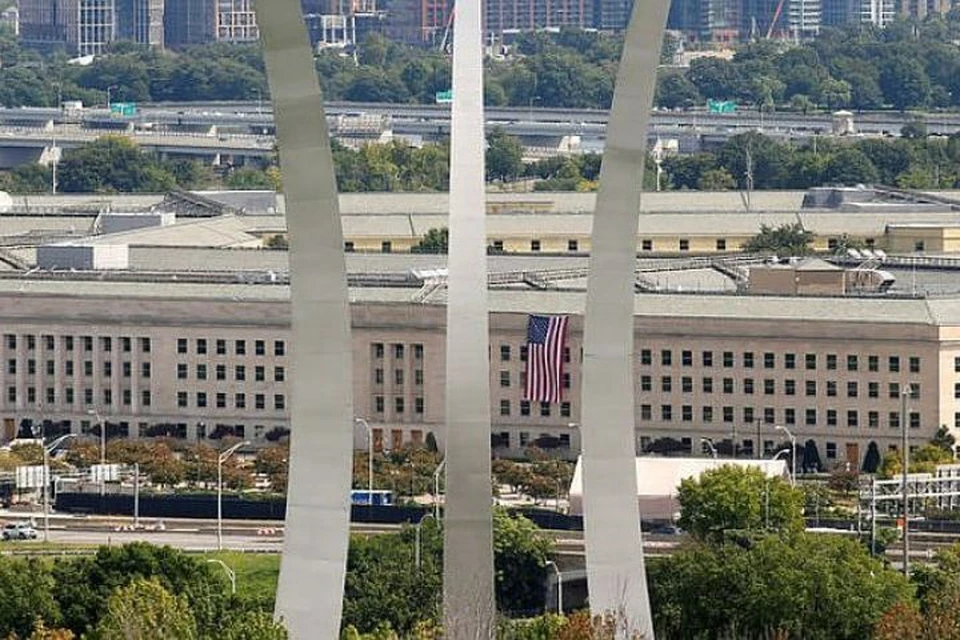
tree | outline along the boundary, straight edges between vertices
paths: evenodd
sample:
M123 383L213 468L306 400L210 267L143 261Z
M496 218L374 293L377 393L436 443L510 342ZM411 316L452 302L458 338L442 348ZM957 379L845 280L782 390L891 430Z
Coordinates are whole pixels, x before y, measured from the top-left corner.
M493 516L496 583L496 597L498 609L505 612L526 612L541 608L543 601L543 586L546 575L546 563L550 557L554 545L531 520L519 515L513 516L498 508Z
M655 104L668 109L689 108L702 102L702 98L697 88L683 73L671 70L658 74L658 80L656 90Z
M808 471L814 472L819 471L822 467L822 463L816 443L813 439L809 439L805 442L802 461L802 468L805 472Z
M923 139L927 138L927 126L925 121L918 118L904 124L901 128L901 137L914 140Z
M435 228L429 229L420 242L410 250L414 253L421 253L444 254L448 254L449 232L447 226L439 229Z
M107 600L104 615L96 626L96 637L100 640L192 640L197 638L196 622L184 597L172 595L156 578L137 578L125 586L117 588Z
M913 473L931 473L940 465L953 463L953 453L932 444L926 444L915 451L911 452L908 472ZM878 474L882 478L890 478L897 477L902 471L902 457L899 451L889 451L883 458Z
M881 455L876 442L871 441L868 446L862 467L862 471L865 473L876 473L881 463Z
M103 136L94 141L66 151L58 166L58 183L64 192L165 192L175 187L175 179L153 156L143 153L135 143L123 136Z
M770 478L757 468L726 465L703 472L699 478L687 478L682 481L678 492L681 514L679 525L701 540L713 543L722 543L728 531L750 531L773 530L792 536L803 529L802 507L803 495L782 478Z
M877 169L866 155L857 149L852 148L839 151L829 159L824 170L823 182L830 184L847 185L868 184L877 182L879 177Z
M731 190L736 188L736 181L725 168L706 170L701 176L697 182L697 189L703 191L722 191Z
M759 233L744 244L743 249L748 252L755 253L771 253L781 257L801 256L810 253L813 240L813 233L803 228L800 223L792 223L773 228L765 224L761 225Z
M931 89L929 79L922 65L918 60L902 55L894 55L892 59L886 60L880 69L879 79L880 87L887 102L893 104L898 110L903 111L910 107L923 107L928 104Z
M514 180L523 173L523 145L514 137L509 135L500 127L495 127L487 137L487 147L485 155L487 180L510 181Z
M237 615L231 616L217 637L221 640L287 640L290 636L282 623L275 621L269 613L258 611L245 611Z
M29 636L34 629L37 619L50 624L59 624L62 619L60 609L54 597L55 585L48 568L38 559L3 558L0 562L0 592L3 596L0 600L0 628L5 633L11 633L23 637Z
M728 544L718 546L696 545L668 557L651 559L648 565L652 609L658 634L673 638L828 638L839 640L858 640L871 637L871 631L887 610L898 602L910 603L911 587L901 574L887 567L882 560L871 557L857 541L844 537L800 533L793 537L767 536L748 546Z
M956 440L946 425L941 425L934 436L931 440L930 444L947 452L953 454L955 450Z

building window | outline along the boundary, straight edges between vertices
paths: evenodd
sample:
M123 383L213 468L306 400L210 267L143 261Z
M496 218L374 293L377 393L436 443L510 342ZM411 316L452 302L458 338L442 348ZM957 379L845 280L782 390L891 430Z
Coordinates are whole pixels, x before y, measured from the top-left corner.
M702 367L713 367L713 351L702 351Z
M571 402L562 402L560 405L560 416L567 418L571 417Z
M274 356L282 357L286 355L286 346L284 340L274 340Z
M784 411L784 422L788 425L796 425L796 410L793 408L785 408Z
M217 364L215 370L215 374L216 380L221 381L226 381L226 365L222 364Z
M141 404L143 407L147 407L151 406L152 402L152 394L150 390L141 390ZM68 391L72 391L70 388Z
M226 340L222 339L217 339L215 342L215 349L216 355L222 356L227 354Z
M767 351L764 355L764 369L771 369L775 368L775 354Z
M837 363L838 361L836 354L827 354L826 359L826 370L836 370L838 365Z
M837 447L836 443L832 442L827 442L825 447L826 451L826 455L827 459L836 459L837 455Z
M847 355L847 371L858 371L858 355Z
M879 383L874 381L868 383L868 398L879 398Z
M788 353L784 355L784 365L785 369L789 369L791 370L796 368L796 354L792 353Z
M816 370L816 363L817 357L815 353L809 353L805 355L805 368L808 370Z
M826 397L837 397L837 382L834 380L830 380L826 382Z
M888 383L888 397L892 399L897 399L900 395L900 387L899 383ZM956 384L955 387L955 397L960 398L960 395L956 395L957 393Z
M208 346L207 339L201 338L196 340L196 353L199 355L206 355L208 350Z
M395 369L394 374L394 382L395 386L403 386L404 382L404 369Z
M712 423L713 419L713 406L702 406L702 421L705 423Z
M424 382L424 374L423 369L414 369L415 378L414 382L415 386L422 386Z
M743 368L754 368L754 352L743 352Z
M226 394L222 392L217 392L215 398L215 407L221 409L226 408Z
M816 380L806 380L805 383L805 396L816 396L817 392L816 385Z
M685 376L681 378L681 389L683 393L693 393L693 381L692 377Z
M569 239L568 242L568 251L575 252L579 250L578 244L578 240L574 239Z
M344 251L347 252L354 252L355 250L355 246L353 241L345 241L344 244Z
M681 365L685 367L692 366L693 362L692 351L688 350L681 350Z
M285 368L281 366L274 367L274 382L285 382Z
M734 422L734 407L730 406L722 406L723 423L730 423Z
M764 395L775 395L775 379L764 379Z
M709 394L713 392L713 379L710 377L704 377L702 380L702 392L705 394Z
M564 389L571 389L571 376L569 372L562 372L562 384Z
M520 416L530 416L530 402L526 400L521 400L520 405Z
M521 362L525 362L527 361L528 351L528 347L525 345L521 345L520 350L519 356Z
M500 360L503 362L509 362L511 358L511 348L509 345L505 345L501 344L500 347Z
M858 383L855 381L851 381L847 383L847 397L854 398L858 397Z
M754 380L751 378L747 378L743 380L743 394L750 395L754 394Z
M773 424L775 421L775 409L772 407L765 407L763 411L763 422L766 424Z
M857 410L847 410L847 427L854 428L859 427L859 414Z
M254 380L260 382L265 381L265 367L259 365L254 367Z
M235 365L235 381L245 381L245 365Z
M722 356L723 360L723 368L731 368L735 366L735 360L733 352L725 351Z
M900 371L900 358L897 356L890 356L888 359L888 366L889 372L895 373Z
M912 355L909 359L909 371L912 373L920 373L920 358Z
M511 401L508 399L500 399L500 416L510 416L511 412Z
M672 366L672 354L671 350L661 350L661 362L662 366Z
M672 392L672 378L669 376L663 376L661 379L661 388L663 393L668 393Z
M743 419L744 423L750 424L754 423L754 407L743 407Z
M93 362L89 360L83 362L84 368L84 376L89 377L93 376Z
M254 408L257 410L265 410L265 395L260 393L256 393L254 397Z
M246 340L235 340L235 355L239 356L246 355Z
M891 411L888 415L888 424L889 428L900 428L900 416L899 412Z
M177 363L177 379L188 379L188 365L185 363Z
M414 410L416 414L421 415L424 413L424 397L415 397L414 400L415 404L414 405Z
M382 253L391 253L392 251L392 243L389 241L382 241L381 244L381 249Z
M661 418L663 422L668 422L672 421L672 405L661 405Z
M402 360L404 357L404 344L394 344L393 347L394 355L394 359L398 360Z
M869 355L867 359L868 365L868 371L873 372L879 372L879 357L876 355Z
M784 393L788 396L792 396L796 395L796 384L795 380L784 380Z
M74 363L71 359L64 362L64 372L66 376L74 376Z
M817 422L816 409L806 409L805 414L805 424L808 426L815 426Z
M909 412L909 428L914 429L920 429L920 412Z
M177 341L177 354L184 354L188 353L188 340L185 338L179 338Z
M549 402L540 402L539 407L540 405L540 417L549 417L551 414L551 410Z
M868 428L879 428L879 413L876 411L868 411Z
M372 347L373 351L373 357L376 359L380 359L384 358L385 348L383 343L373 343Z
M207 396L206 392L196 392L196 406L199 408L205 408L207 405Z
M642 375L640 378L640 388L642 392L648 392L652 391L652 377L648 375ZM960 389L960 383L958 383L957 388ZM960 398L960 395L956 396ZM957 392L960 393L960 391Z
M184 408L188 406L188 393L185 391L179 391L177 394L177 399L178 407Z
M128 361L122 362L122 375L124 378L128 378L132 377L132 363Z
M235 400L234 404L236 409L242 409L246 408L246 395L243 393L235 393Z
M653 244L652 240L648 239L643 239L641 242L641 251L653 251Z
M150 337L144 337L140 339L140 348L141 352L146 353L150 353L152 345ZM72 339L68 339L68 350L72 350Z
M727 247L726 242L726 240L721 238L716 240L716 250L719 251L725 251Z
M723 394L730 394L734 393L734 380L731 378L722 378L722 390Z
M10 375L15 375L17 370L17 359L9 359L7 365L7 373Z
M394 400L394 409L396 414L403 414L405 410L405 399L402 397L395 397Z
M379 395L374 397L375 403L375 412L380 414L384 413L385 408L384 397Z
M682 251L689 251L690 245L689 240L687 239L679 239L679 250Z
M504 370L500 372L500 387L506 388L510 388L510 371Z
M640 361L641 365L648 366L652 365L652 351L649 349L642 349L640 353Z

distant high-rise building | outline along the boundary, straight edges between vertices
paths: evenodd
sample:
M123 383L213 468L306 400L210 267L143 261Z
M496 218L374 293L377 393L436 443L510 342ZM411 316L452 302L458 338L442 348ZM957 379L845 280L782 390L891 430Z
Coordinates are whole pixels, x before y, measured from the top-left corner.
M25 45L46 49L65 48L69 53L82 56L102 53L116 38L116 11L115 0L21 0L21 37Z
M816 37L819 33L821 22L821 0L788 0L785 10L786 14L786 35L796 40L808 40Z
M742 7L740 0L674 0L671 5L668 21L668 28L682 32L691 41L716 42L732 42L739 39Z
M164 0L117 0L117 38L123 40L128 40L160 48L164 48L164 13L165 5Z
M860 21L860 9L862 2L861 0L821 0L821 25L827 27L832 27L855 23Z
M325 47L344 47L351 46L363 41L367 34L381 31L384 13L378 9L376 0L301 0L301 8L311 42L314 46Z
M259 31L253 6L253 0L216 0L216 29L215 36L217 41L226 42L244 42L255 41L259 39Z
M593 13L593 26L598 29L608 31L620 31L625 30L631 14L634 0L594 0Z
M391 0L384 24L384 31L388 38L413 44L436 45L441 43L450 26L451 12L454 0Z
M164 38L167 47L181 47L206 43L215 39L216 11L214 0L166 0L164 19Z
M594 26L594 0L485 0L484 5L484 31L495 37L506 32L516 32L559 27L590 28Z
M931 15L943 15L949 12L953 6L953 0L899 0L897 10L900 17L922 20Z
M0 13L0 25L4 25L10 29L15 35L19 35L20 22L19 17L19 10L17 6L11 6Z
M860 0L859 21L864 24L871 24L883 28L893 22L896 16L894 0Z

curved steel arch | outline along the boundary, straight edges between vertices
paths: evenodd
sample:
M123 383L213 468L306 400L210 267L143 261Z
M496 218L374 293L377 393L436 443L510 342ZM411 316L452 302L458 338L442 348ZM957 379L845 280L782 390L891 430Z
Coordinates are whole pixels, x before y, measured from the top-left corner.
M352 457L353 395L350 320L343 240L333 162L319 83L298 0L259 0L255 5L273 104L283 178L289 241L292 328L291 361L291 438L285 538L277 594L276 615L284 619L292 639L339 638L349 533L349 498Z
M649 640L654 636L643 556L637 495L634 427L633 343L635 292L636 242L644 166L647 153L646 135L652 104L660 49L670 0L636 0L624 43L606 135L599 190L594 215L584 326L581 414L584 523L589 600L593 614L611 613L621 618L617 637L633 637L634 632Z
M445 452L447 480L444 557L444 632L450 640L492 640L495 632L494 569L491 508L489 334L486 251L482 32L480 1L457 3L454 21L453 70L453 99L451 117L451 156L446 354L446 423Z

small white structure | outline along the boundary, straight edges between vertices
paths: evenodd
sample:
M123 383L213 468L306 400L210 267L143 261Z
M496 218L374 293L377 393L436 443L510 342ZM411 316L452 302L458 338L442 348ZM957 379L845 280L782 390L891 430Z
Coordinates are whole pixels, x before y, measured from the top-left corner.
M8 193L4 191L0 191L0 213L4 213L9 212L13 205L13 199Z
M37 247L36 262L38 268L46 270L66 270L70 269L81 270L121 270L129 268L129 250L128 245L89 245L58 244Z
M647 456L636 458L636 467L638 491L637 499L643 520L672 520L679 511L678 492L682 480L689 478L697 478L706 471L728 465L759 468L769 477L781 477L789 480L789 470L785 460L726 459L662 457ZM570 515L583 515L583 495L581 458L578 459L569 492Z
M845 110L840 110L833 113L832 124L833 134L837 136L850 135L856 135L856 130L853 112Z

